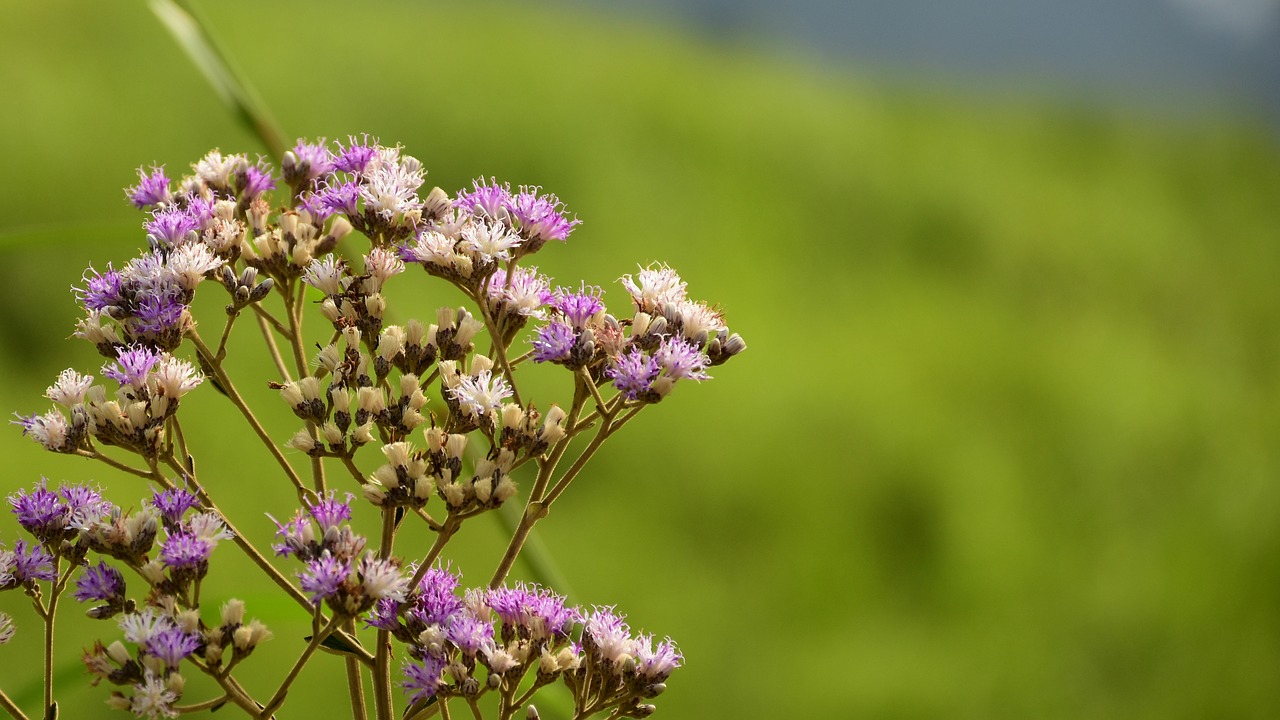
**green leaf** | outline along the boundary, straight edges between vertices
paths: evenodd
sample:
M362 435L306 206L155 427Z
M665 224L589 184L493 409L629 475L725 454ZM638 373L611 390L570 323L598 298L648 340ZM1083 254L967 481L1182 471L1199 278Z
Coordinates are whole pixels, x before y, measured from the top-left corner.
M244 78L235 71L226 55L220 49L202 18L189 0L151 0L150 7L221 99L247 128L258 136L270 154L277 159L283 156L285 149L282 132Z

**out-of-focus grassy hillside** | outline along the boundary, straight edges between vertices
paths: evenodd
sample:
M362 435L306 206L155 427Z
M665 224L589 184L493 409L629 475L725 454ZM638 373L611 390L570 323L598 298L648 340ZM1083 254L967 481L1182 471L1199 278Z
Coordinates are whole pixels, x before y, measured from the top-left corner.
M454 191L478 174L547 186L585 220L567 247L548 247L537 261L561 281L604 283L656 258L680 268L695 295L721 303L751 349L702 387L684 386L606 449L545 525L543 536L582 603L617 602L637 626L677 638L689 660L657 704L662 717L1126 718L1273 717L1280 713L1279 533L1280 319L1280 152L1271 138L1224 121L1181 126L1097 111L909 95L736 47L709 47L669 30L507 6L411 3L255 3L231 0L204 7L216 31L290 133L308 136L366 132L403 143L431 169L429 181ZM143 244L139 216L120 200L134 166L155 161L178 171L209 148L257 151L142 4L10 4L0 9L0 59L8 102L0 124L8 170L0 181L1 407L30 412L45 407L39 393L63 366L94 370L100 362L86 345L64 341L75 315L67 288L90 262L122 261ZM289 513L289 491L223 400L206 387L189 401L212 490L244 531L263 542L271 526L261 513ZM244 667L249 688L270 692L300 649L306 619L250 582L253 572L225 547L211 597L242 596L278 637ZM100 480L119 504L137 503L145 489L73 458L50 457L12 431L0 435L6 494L39 478ZM65 717L96 717L107 690L80 683L76 651L92 637L115 638L115 627L78 620L69 606L59 662ZM19 620L19 640L0 648L0 687L34 706L39 627L19 595L4 594L0 606ZM285 713L302 718L346 701L334 662L307 669ZM488 578L501 537L481 522L464 537L458 562L473 584ZM418 318L454 299L427 283L406 296ZM258 393L265 416L283 438L295 428L276 398ZM216 288L202 299L208 325L220 325ZM256 338L244 332L234 350L253 353ZM17 524L3 519L0 534L11 543Z

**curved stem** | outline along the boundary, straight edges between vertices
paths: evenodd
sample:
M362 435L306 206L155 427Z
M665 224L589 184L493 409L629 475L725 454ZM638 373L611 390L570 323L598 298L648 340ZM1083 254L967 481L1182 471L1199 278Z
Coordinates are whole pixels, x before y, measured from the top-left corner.
M283 703L289 688L296 679L302 668L309 660L319 646L336 628L342 620L336 614L320 631L314 634L312 638L279 687L268 702L261 714L263 718L271 716Z

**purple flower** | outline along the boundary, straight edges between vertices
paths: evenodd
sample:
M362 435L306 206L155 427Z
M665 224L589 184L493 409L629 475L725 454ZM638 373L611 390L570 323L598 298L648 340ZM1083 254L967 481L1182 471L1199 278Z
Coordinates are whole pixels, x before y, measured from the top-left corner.
M662 369L665 376L673 380L688 379L700 381L711 378L705 371L709 361L705 354L691 342L679 337L667 337L654 352L654 359Z
M195 233L199 231L201 225L194 216L186 209L171 205L154 212L152 220L144 224L144 228L150 237L161 243L170 246L182 245L188 241L188 233Z
M247 166L244 172L243 187L243 193L246 198L253 200L276 187L276 181L269 168L260 164Z
M179 530L168 536L162 546L160 553L160 560L167 566L173 568L189 568L196 567L207 561L211 554L214 546L213 542L185 531Z
M455 592L461 578L444 568L434 567L427 570L420 581L417 590L410 598L412 605L408 613L412 619L425 625L443 624L452 616L460 612L464 606Z
M652 636L641 634L634 642L636 666L637 673L651 683L664 682L676 668L681 666L683 657L673 641L668 638L654 646Z
M420 662L408 662L404 667L405 679L401 684L410 697L410 703L415 703L432 697L440 687L442 674L447 664L447 660L430 655L426 655Z
M328 496L313 505L308 505L310 513L322 529L336 528L344 522L350 521L351 516L350 504L354 496L350 493L346 493L344 502L336 501L336 492L330 492Z
M570 292L562 287L545 299L547 304L556 309L577 329L583 329L590 320L597 314L604 311L605 306L600 296L601 288L583 286L579 292Z
M283 523L271 518L277 525L276 537L284 541L271 546L278 556L287 556L299 554L315 539L314 529L310 520L308 520L299 509L292 518Z
M167 203L171 200L170 181L164 173L163 167L153 167L151 175L147 175L142 167L137 170L140 180L137 185L127 188L125 192L131 203L138 209L145 209L151 206Z
M38 580L49 581L55 580L57 576L53 566L53 555L40 544L32 545L23 540L16 540L14 547L14 566L11 574L20 582L26 583Z
M341 561L333 557L329 552L325 551L320 557L307 563L306 569L298 575L302 590L312 594L312 602L318 604L323 600L336 594L353 571L349 561Z
M494 219L503 219L506 215L506 210L512 198L509 184L498 184L495 178L490 178L489 183L485 184L482 177L473 181L474 191L460 190L457 197L453 203L453 207L461 209L473 216Z
M550 636L567 637L574 623L582 619L579 609L565 605L566 598L536 585L527 585L520 583L515 588L503 587L488 590L487 603L506 625L523 629L528 636L536 638L546 638Z
M65 502L68 510L68 525L73 528L82 528L98 520L111 513L114 507L111 503L103 498L99 492L92 488L82 485L73 485L60 488L59 494Z
M307 143L300 139L292 150L295 159L293 172L299 177L308 181L322 177L332 172L334 168L332 152L324 145L324 139L316 143ZM289 175L289 170L286 166L286 174Z
M599 660L615 663L620 662L624 657L633 655L634 643L630 636L630 630L623 616L616 614L612 606L598 607L584 620L583 636L584 644L594 652Z
M105 273L99 273L91 267L86 272L83 278L85 284L84 288L73 288L79 297L80 302L89 311L100 311L121 305L124 301L122 279L120 274L109 266Z
M328 182L317 192L313 194L315 201L322 209L326 216L338 212L354 216L358 211L357 205L360 194L360 185L354 181Z
M445 634L447 639L467 655L472 656L486 648L490 648L494 645L492 624L477 618L467 613L459 613L450 618L445 627Z
M558 321L553 321L538 329L537 335L532 341L533 351L533 358L535 362L561 362L569 359L575 344L577 335L573 328L566 324Z
M334 170L356 174L362 174L377 155L377 140L371 141L365 134L358 142L354 136L348 136L348 146L344 147L338 142L339 152L333 162Z
M78 602L88 602L92 601L113 602L123 599L125 584L123 576L118 570L108 565L103 561L96 566L87 567L84 572L76 582L76 589L72 595Z
M146 295L141 299L135 312L136 328L139 332L158 335L177 328L181 323L187 306L182 300L182 293L177 287Z
M180 662L198 649L201 645L201 641L198 635L186 632L176 626L170 625L150 635L145 644L145 649L147 653L164 661L167 667L174 668L178 666Z
M389 598L383 598L376 602L370 613L366 626L389 631L396 631L400 625L398 616L402 603Z
M196 495L182 488L175 488L168 490L155 492L151 503L171 525L176 525L181 522L183 515L190 509L199 507L200 501Z
M118 354L114 364L110 363L104 364L101 371L103 375L114 380L122 386L127 385L140 389L145 385L148 375L161 358L161 353L141 345L133 345Z
M632 400L649 391L661 372L661 368L656 359L643 353L639 348L632 348L631 351L619 357L613 365L605 370L605 375L613 381L614 386L628 398Z
M519 192L510 201L508 207L511 214L518 222L520 234L530 243L525 249L530 252L535 251L549 240L565 241L570 233L581 221L575 218L571 220L565 214L563 205L554 194L538 195L538 186L522 186Z
M23 490L9 497L8 500L19 523L22 527L43 542L48 542L60 536L66 527L70 510L61 500L58 494L47 489L47 480L42 478L30 492Z

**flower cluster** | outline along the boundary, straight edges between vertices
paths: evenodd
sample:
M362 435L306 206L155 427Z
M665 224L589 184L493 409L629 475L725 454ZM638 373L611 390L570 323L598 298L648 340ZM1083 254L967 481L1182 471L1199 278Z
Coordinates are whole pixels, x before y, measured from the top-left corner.
M580 608L539 584L503 585L530 533L607 438L643 409L666 398L679 380L707 381L710 370L746 349L718 308L689 298L685 281L663 264L621 278L634 307L616 316L607 310L603 289L584 283L557 285L528 260L553 241L566 242L580 223L556 196L536 187L480 178L455 194L426 186L423 164L400 148L363 136L336 143L301 140L282 157L279 176L263 161L212 150L175 183L160 166L141 170L126 199L145 214L146 250L122 266L87 270L75 294L84 313L74 332L106 358L96 378L68 368L45 393L54 408L16 419L25 434L50 451L78 455L155 483L155 492L135 509L123 510L86 485L50 489L46 480L8 498L20 525L32 537L0 549L0 590L20 588L32 598L49 634L64 590L96 619L117 618L124 639L94 645L83 656L92 676L117 686L108 703L142 718L174 717L190 671L209 674L231 702L253 717L269 717L280 707L294 678L321 644L348 655L352 686L369 665L378 720L401 717L392 704L391 662L400 657L410 716L456 697L472 705L485 693L499 694L499 716L507 720L547 685L563 684L575 699L575 716L644 717L683 658L673 642L634 633L612 607ZM276 525L274 553L301 564L290 579L233 529L213 499L219 483L196 475L196 461L178 416L181 400L207 380L238 409L295 489L302 506ZM305 610L315 629L297 664L267 702L256 701L230 673L269 633L259 621L244 622L244 604L230 600L215 623L203 620L200 595L215 547L229 539ZM223 363L240 316L256 322L279 376L268 382L302 426L284 443L272 438ZM459 576L437 564L442 551L467 520L516 500L523 491L521 519L487 589L461 590ZM463 299L413 316L391 312L392 284L406 282L412 265L460 292ZM217 344L206 343L191 313L197 289L210 284L226 290L225 324ZM520 364L543 363L571 386L566 398L537 405L522 393ZM436 539L424 556L395 545L400 525L421 520ZM382 536L371 541L351 527L355 501L381 516ZM329 325L320 338L308 337L307 308ZM12 637L13 622L0 614L0 644ZM356 484L339 497L333 471ZM355 231L369 242L360 249L342 241ZM366 651L359 633L376 634L373 651Z
M532 673L534 688L562 681L573 693L578 712L616 710L616 716L645 716L653 709L642 702L663 692L666 680L684 659L670 639L655 644L649 635L632 636L624 618L609 608L596 608L590 613L568 604L564 597L536 585L519 584L488 589L471 589L459 596L460 577L446 568L427 568L414 590L401 601L387 599L378 603L368 623L406 643L411 660L404 665L402 684L414 704L421 707L432 698L460 697L474 698L484 690L512 692Z
M345 616L355 616L372 608L377 601L403 599L410 582L401 572L397 562L365 550L367 539L353 532L349 524L351 495L339 502L332 494L308 506L305 513L300 510L286 522L276 521L278 543L273 546L278 555L295 557L306 564L298 574L300 586L317 605L324 601L333 611Z

